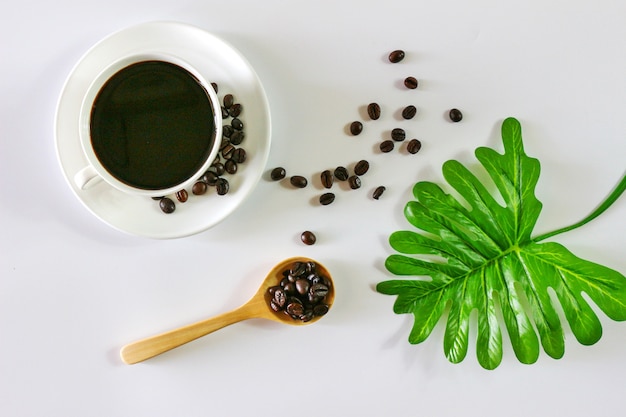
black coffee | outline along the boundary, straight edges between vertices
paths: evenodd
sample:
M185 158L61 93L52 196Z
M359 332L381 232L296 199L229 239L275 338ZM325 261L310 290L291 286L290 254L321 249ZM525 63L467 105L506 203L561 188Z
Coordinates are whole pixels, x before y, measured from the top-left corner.
M212 106L207 92L194 76L184 69L174 64L161 61L146 61L133 64L119 71L108 80L97 95L91 113L91 142L99 161L115 178L130 186L148 190L169 188L181 183L194 175L207 159L215 140L215 129Z

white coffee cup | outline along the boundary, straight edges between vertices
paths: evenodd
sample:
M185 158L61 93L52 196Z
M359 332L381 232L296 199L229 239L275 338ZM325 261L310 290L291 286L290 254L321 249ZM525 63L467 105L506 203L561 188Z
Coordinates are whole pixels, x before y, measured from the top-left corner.
M89 164L75 174L74 183L80 189L87 189L103 180L120 191L130 194L156 197L168 195L192 186L207 170L218 154L222 135L222 116L220 102L210 82L190 64L172 54L146 53L124 57L114 62L97 75L87 90L81 105L79 120L79 135L82 149ZM158 180L150 178L145 184L126 178L126 174L121 175L117 168L129 171L128 177L142 176L141 170L151 173L160 172L173 172L172 177L160 184ZM172 73L170 84L165 83L157 74L156 68L164 68ZM107 146L123 149L128 155L108 157ZM118 86L138 87L129 94L114 93L123 89ZM194 160L185 165L185 169L178 172L177 160ZM121 82L119 74L131 74L131 71L138 71ZM107 118L99 113L116 116ZM156 148L167 154L156 153ZM206 125L208 130L197 129ZM91 130L95 124L99 130ZM155 68L153 73L146 68ZM112 97L106 100L101 97Z

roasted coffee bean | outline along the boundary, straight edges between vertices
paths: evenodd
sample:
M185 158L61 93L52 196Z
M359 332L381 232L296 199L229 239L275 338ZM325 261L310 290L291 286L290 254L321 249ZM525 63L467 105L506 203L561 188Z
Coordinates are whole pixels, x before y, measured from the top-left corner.
M305 310L305 312L299 317L301 321L306 323L307 322L311 320L312 320L315 315L313 311L311 310Z
M407 143L407 151L412 154L416 154L420 150L422 145L421 142L417 139L413 139Z
M239 119L237 118L233 118L231 122L231 126L236 130L240 131L243 130L244 124L243 126L243 122Z
M295 281L295 283L296 289L298 293L303 295L308 293L311 284L310 283L306 278L300 278Z
M228 110L224 107L222 105L221 110L222 118L223 120L228 118L229 116Z
M391 138L395 141L396 141L400 142L405 140L406 136L404 129L398 128L393 128L391 132Z
M334 176L331 172L330 170L326 170L322 172L320 176L322 185L329 190L332 186L334 181Z
M208 188L208 184L202 181L197 181L192 187L192 193L195 195L202 195L206 193Z
M175 211L176 207L174 201L167 197L166 197L159 199L159 206L162 211L167 214L173 213Z
M463 116L461 111L455 108L454 108L449 111L449 117L451 121L455 122L459 122L462 120Z
M224 149L224 148L230 144L230 142L229 138L223 136L219 147L220 151Z
M231 175L236 173L238 169L238 166L236 162L232 159L229 160L224 163L225 168L226 172Z
M230 116L235 118L239 116L241 113L243 109L243 106L239 103L235 103L228 109L229 111Z
M356 175L354 175L349 177L348 181L351 189L357 189L361 187L361 182L360 178Z
M282 309L273 299L271 300L270 301L270 306L273 311L278 312L282 311Z
M386 153L391 152L394 148L394 142L391 140L386 140L382 142L379 147L381 151L381 152Z
M417 111L416 107L412 105L408 105L410 106L406 106L402 111L402 117L407 120L411 119L416 115L416 111Z
M228 109L229 108L234 104L234 96L231 94L226 94L223 99L223 103L224 107Z
M299 318L304 312L304 308L302 304L298 299L292 298L286 308L286 312L294 318Z
M328 313L329 309L329 306L325 304L318 304L313 307L313 311L312 311L315 316L322 316Z
M273 299L280 308L283 308L285 305L287 300L287 296L283 288L279 287L273 289Z
M350 127L350 131L352 135L358 135L362 132L363 128L363 126L361 122L359 121L355 121L351 123Z
M271 171L270 176L273 181L277 181L281 180L286 177L286 172L284 168L282 167L276 167Z
M304 262L299 261L294 263L289 271L291 276L292 275L296 277L299 277L306 273L307 268L307 264Z
M324 297L328 294L329 288L324 284L315 284L310 286L309 293L313 296L318 298L322 298Z
M218 84L214 82L212 82L211 85L216 94L218 93Z
M223 163L219 162L215 162L210 166L209 170L213 172L218 176L220 176L224 174L225 172L225 168Z
M294 187L299 188L305 188L308 184L308 180L304 177L299 175L295 175L290 178L290 182Z
M206 183L210 186L215 186L216 182L219 177L216 172L212 171L213 170L209 170L204 173L204 174L200 179L201 181Z
M245 137L245 135L244 131L235 131L230 135L230 140L231 144L236 145L238 145L242 143Z
M301 239L304 244L308 245L312 245L316 243L316 237L314 233L310 231L306 231L301 234Z
M344 181L348 179L349 175L348 171L345 167L341 166L338 166L334 171L334 176L336 179L340 181Z
M227 179L219 177L221 178L218 178L215 185L216 189L218 195L224 195L228 193L229 191L229 183Z
M238 163L242 163L246 161L247 156L246 151L242 148L236 148L233 152L231 158L234 162Z
M188 199L188 194L187 190L183 189L175 193L175 195L178 201L182 203L186 202Z
M234 128L230 125L223 125L222 130L222 136L226 138L230 138L231 137L233 132L234 132Z
M356 164L354 168L355 174L361 176L368 172L369 168L369 162L365 160L361 160Z
M333 193L325 193L320 196L319 201L321 205L328 205L335 201L335 194Z
M404 80L404 84L406 88L411 89L416 89L418 86L418 81L415 77L409 76Z
M233 153L235 149L235 145L234 147L231 143L229 143L221 149L221 154L223 158L227 160L230 159L231 159Z
M381 109L379 104L374 102L370 103L367 107L367 112L371 120L378 120L380 117L381 113Z
M390 53L388 58L391 63L397 63L403 60L405 56L405 52L402 50L395 50Z
M386 187L382 186L380 186L376 188L373 193L373 199L378 200L384 192L386 189Z
M283 287L287 295L293 295L297 294L297 291L294 282L290 282L286 284Z

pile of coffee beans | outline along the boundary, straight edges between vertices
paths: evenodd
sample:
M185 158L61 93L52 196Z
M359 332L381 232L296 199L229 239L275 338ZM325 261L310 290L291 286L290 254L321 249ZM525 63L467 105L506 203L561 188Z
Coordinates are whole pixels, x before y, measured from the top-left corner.
M270 308L276 312L282 312L295 320L307 322L316 317L325 315L331 307L327 302L327 297L332 289L331 280L319 273L317 266L314 262L301 262L297 261L290 267L283 271L280 284L269 288L267 297Z
M209 168L193 185L190 191L194 195L198 196L206 194L213 187L217 195L222 196L230 192L230 183L224 175L235 175L238 171L239 165L245 162L247 158L246 150L239 146L245 139L244 124L240 116L243 111L243 104L236 102L234 94L227 93L222 98L221 114L223 122L222 135L219 152ZM176 207L174 199L167 196L157 197L161 211L167 214L175 212ZM176 201L184 203L189 199L189 191L182 189L175 194ZM218 87L217 83L212 83L213 90L218 94Z

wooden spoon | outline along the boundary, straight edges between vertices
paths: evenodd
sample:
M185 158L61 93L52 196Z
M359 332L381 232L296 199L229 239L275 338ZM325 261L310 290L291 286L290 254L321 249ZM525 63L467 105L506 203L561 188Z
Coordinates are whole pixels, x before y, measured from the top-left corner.
M335 294L331 276L323 265L311 259L303 257L295 257L284 260L272 268L256 293L248 302L235 310L176 329L131 343L122 348L120 354L123 361L128 364L134 364L153 357L201 337L227 326L241 321L253 318L260 318L267 319L290 325L303 325L313 323L323 316L316 316L307 322L293 318L282 311L276 313L270 306L271 297L268 292L269 287L278 286L283 277L283 271L287 270L296 262L314 262L319 275L326 277L331 283L329 291L324 302L330 307L333 303Z

